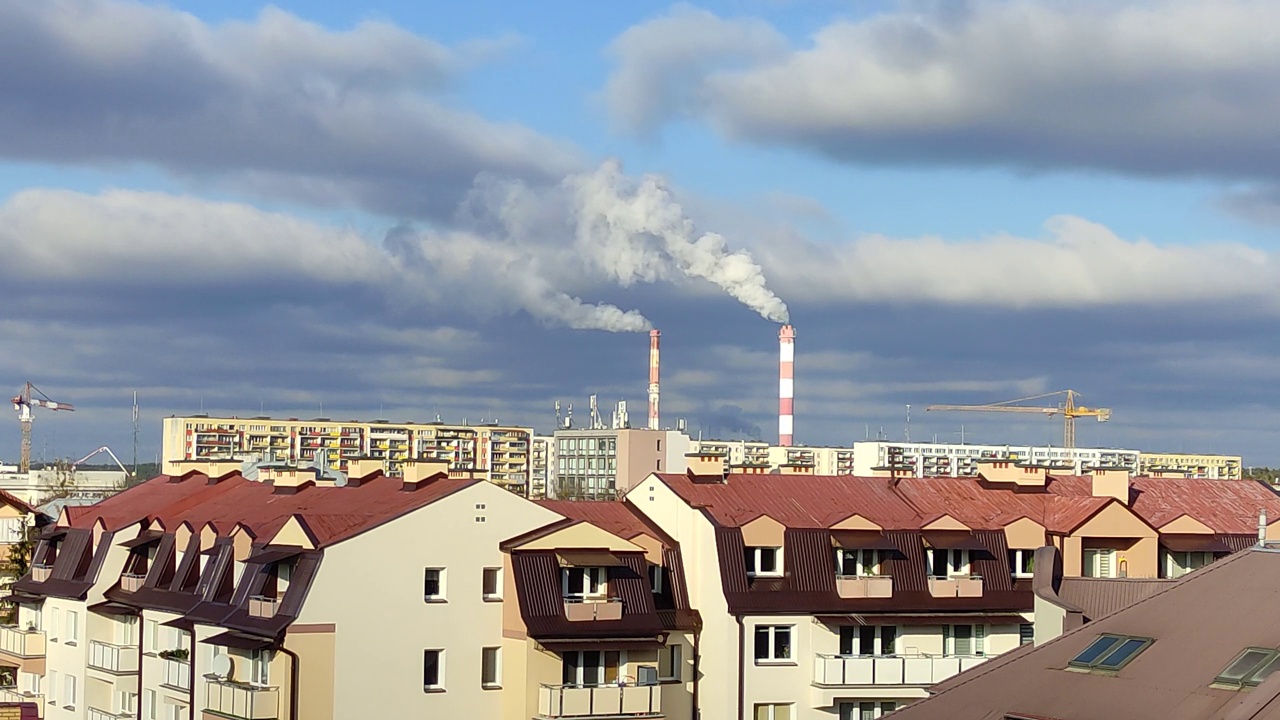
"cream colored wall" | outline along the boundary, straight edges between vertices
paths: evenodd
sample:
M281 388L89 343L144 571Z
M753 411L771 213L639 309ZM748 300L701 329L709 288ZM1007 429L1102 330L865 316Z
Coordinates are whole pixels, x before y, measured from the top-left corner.
M629 552L643 551L641 547L585 522L581 522L520 545L519 550L550 550L574 548L607 549L612 551Z
M1045 545L1046 539L1045 528L1038 523L1027 518L1021 518L1005 526L1004 532L1006 536L1007 546L1011 549L1036 549Z
M847 518L832 526L833 530L864 530L881 531L882 527L875 523L855 513Z
M1187 515L1182 515L1166 524L1160 528L1160 532L1165 533L1188 534L1213 534L1213 530L1201 522Z
M1082 539L1083 547L1096 546L1108 546L1120 548L1117 554L1117 571L1123 561L1128 577L1158 577L1159 569L1158 533L1139 518L1127 507L1117 502L1108 505L1072 533L1072 537ZM1079 556L1069 566L1064 552L1064 573L1079 575L1081 566ZM1076 569L1074 573L1067 571L1070 566Z
M143 610L137 628L140 639L144 638L148 621L154 621L158 624L160 640L158 649L144 647L140 662L144 690L149 689L157 693L157 712L163 703L162 698L167 697L189 701L189 693L163 686L165 666L165 661L158 656L158 651L180 647L188 649L192 656L192 663L196 662L196 648L192 646L190 637L187 632L164 627L164 623L177 619L179 615L155 610ZM199 686L202 681L202 673L210 672L208 667L197 667L195 685ZM191 715L189 710L181 716L185 720L189 720ZM143 702L144 693L139 696L139 704Z
M783 547L785 534L785 526L768 516L761 516L742 526L741 530L745 547Z
M482 647L503 647L503 604L517 600L509 593L502 602L484 602L481 595L482 568L503 566L501 541L555 521L559 516L494 485L481 482L327 550L297 623L335 623L335 661L334 719L357 720L368 717L498 717L502 711L502 691L480 689ZM422 653L427 649L444 649L444 693L424 693L422 686ZM423 599L423 572L426 567L445 567L446 603L426 603Z
M313 549L314 545L295 515L290 518L273 537L268 540L269 544L294 546Z
M334 694L327 692L312 692L305 689L332 687L336 681L336 634L332 631L326 631L326 626L300 627L296 623L285 636L284 647L299 656L299 687L304 689L299 695L299 716L301 720L335 720Z
M619 430L617 438L617 471L616 490L620 497L651 473L659 470L659 460L665 459L666 449L658 450L658 443L667 441L667 434L662 431L650 431L641 429ZM665 472L669 470L664 463L660 471Z
M967 531L971 529L966 525L953 517L945 514L926 525L921 529L930 531L937 530L962 531Z
M1061 537L1059 548L1062 554L1064 576L1082 576L1082 538L1075 536Z

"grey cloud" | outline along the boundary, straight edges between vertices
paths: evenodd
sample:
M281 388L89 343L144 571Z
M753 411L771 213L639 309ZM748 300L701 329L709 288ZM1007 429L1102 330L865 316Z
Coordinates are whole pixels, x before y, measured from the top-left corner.
M181 177L210 178L275 197L351 206L408 217L441 216L450 213L477 173L489 171L528 179L556 179L583 165L577 149L515 124L495 122L453 108L444 95L471 63L493 52L488 46L446 47L384 22L366 21L347 31L331 31L270 7L254 21L212 25L173 9L123 0L50 0L39 3L0 3L0 155L10 159L75 164L151 163Z
M1254 0L1164 0L1142 3L1066 3L1053 0L1014 3L978 0L948 11L919 5L858 20L835 20L814 34L809 43L778 54L770 41L733 45L745 37L774 37L755 20L722 19L701 11L682 10L629 29L613 47L617 66L605 89L618 122L641 130L679 115L706 119L728 136L751 142L791 145L844 161L933 165L994 165L1030 169L1099 168L1128 174L1276 178L1280 140L1274 123L1259 121L1280 112L1280 5ZM687 55L698 61L679 65L669 60Z
M1228 213L1255 224L1265 226L1280 226L1280 187L1272 184L1228 191L1219 198L1219 206Z

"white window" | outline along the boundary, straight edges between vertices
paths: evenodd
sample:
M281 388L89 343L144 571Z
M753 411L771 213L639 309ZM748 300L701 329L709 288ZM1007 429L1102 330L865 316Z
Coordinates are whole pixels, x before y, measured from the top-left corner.
M620 672L625 663L625 655L620 651L567 651L562 654L562 683L568 686L589 687L617 683Z
M793 708L791 704L756 704L754 707L754 720L790 720L794 719Z
M896 654L896 640L898 636L898 628L892 625L874 626L858 626L848 625L840 627L840 655L845 656L891 656Z
M423 677L424 691L430 692L444 690L444 651L439 649L424 650L423 671Z
M77 703L77 679L76 675L64 674L64 683L63 702L65 708L74 709Z
M78 613L69 609L66 614L66 634L63 641L69 644L74 644L78 639Z
M428 602L440 602L445 600L446 585L445 584L445 569L441 568L426 568L424 572L424 599Z
M838 575L848 577L878 576L880 572L881 554L879 550L873 549L841 549L836 551Z
M663 590L665 570L661 565L648 565L648 572L652 594L661 594Z
M501 647L487 647L482 649L482 674L481 681L482 687L488 689L501 687Z
M659 662L658 675L660 680L669 681L678 681L682 679L682 646L678 643L674 643L659 651Z
M969 551L964 549L957 549L935 548L928 554L930 576L934 578L943 579L956 576L969 576Z
M250 652L250 680L251 684L266 686L270 684L270 664L272 659L273 651L266 649L258 649Z
M950 656L985 656L985 625L966 625L943 625L944 639L944 654Z
M1116 562L1116 549L1101 549L1091 548L1083 550L1082 565L1082 575L1086 577L1109 578L1115 578Z
M1028 645L1034 643L1034 625L1032 624L1023 623L1019 625L1019 645Z
M493 601L502 599L502 581L501 568L484 568L482 578L482 596L484 600Z
M47 673L47 685L48 689L47 694L47 703L51 705L56 705L58 700L58 691L59 687L58 683L59 675L58 671L50 669Z
M1035 551L1030 549L1009 549L1008 553L1010 572L1014 578L1029 578L1033 577L1034 571L1034 555Z
M117 635L117 644L129 646L136 644L138 618L135 616L118 616Z
M155 653L162 649L159 646L159 622L155 620L145 620L143 642L145 652Z
M175 704L166 704L168 708L168 716L167 720L184 720L186 707Z
M1166 551L1164 564L1165 578L1178 578L1192 571L1208 565L1215 559L1212 552L1188 552Z
M765 576L780 576L782 572L780 560L781 549L776 547L746 547L744 557L746 569L748 577Z
M577 599L596 599L604 597L607 591L607 569L602 567L588 567L584 568L571 567L562 569L562 597Z
M118 714L133 715L137 715L137 703L138 697L137 693L124 691L116 691L116 708Z
M757 663L782 662L791 662L793 657L792 648L792 636L793 626L756 626L754 640L754 656Z
M148 689L144 691L143 704L144 720L157 720L157 695L154 690Z
M875 720L885 716L897 709L897 701L863 701L856 703L840 703L839 708L839 720Z
M60 624L60 612L59 608L55 607L50 609L49 639L56 642L58 639L57 635L61 627Z

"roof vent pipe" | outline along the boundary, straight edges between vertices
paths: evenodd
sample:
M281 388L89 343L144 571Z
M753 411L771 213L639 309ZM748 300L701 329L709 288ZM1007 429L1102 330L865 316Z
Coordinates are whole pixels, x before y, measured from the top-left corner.
M1267 527L1267 517L1265 508L1260 508L1259 515L1257 533L1257 547L1265 547Z

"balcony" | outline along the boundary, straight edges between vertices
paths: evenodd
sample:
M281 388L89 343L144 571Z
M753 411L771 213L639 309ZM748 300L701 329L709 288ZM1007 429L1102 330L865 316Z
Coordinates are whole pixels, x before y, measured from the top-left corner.
M989 660L984 656L844 656L819 654L815 659L813 685L824 687L876 686L931 686Z
M11 686L0 687L0 703L34 703L43 708L43 695L20 690L17 687Z
M888 576L863 577L845 576L837 576L836 581L836 587L839 597L848 599L869 598L892 598L893 590L892 577Z
M929 578L929 590L932 597L983 597L983 579L979 576L953 576L945 579L932 577Z
M606 685L589 687L557 685L542 685L539 690L538 717L546 719L575 718L661 718L661 687L657 685Z
M0 626L0 654L19 659L28 659L43 658L45 654L45 632L37 630L21 629L16 626Z
M280 700L278 688L219 680L207 680L206 685L206 704L203 716L208 720L230 717L239 720L278 720Z
M89 647L88 667L113 674L130 674L137 673L139 668L139 654L137 646L131 645L120 645L94 640L90 640Z
M31 568L31 576L33 581L38 582L43 582L49 579L52 571L52 564L33 564Z
M126 573L121 575L120 585L122 591L129 592L134 592L142 588L146 578L145 574Z
M87 710L87 720L122 720L133 719L137 717L137 711L127 711L123 710L115 712L104 710L90 706Z
M280 602L278 598L272 598L260 595L250 597L248 612L251 617L268 619L274 617L278 610Z
M597 599L564 598L564 602L566 618L570 621L597 621L618 620L622 618L623 612L623 604L620 598Z
M161 684L167 687L186 692L191 690L191 666L190 662L172 658L164 658L163 678Z

